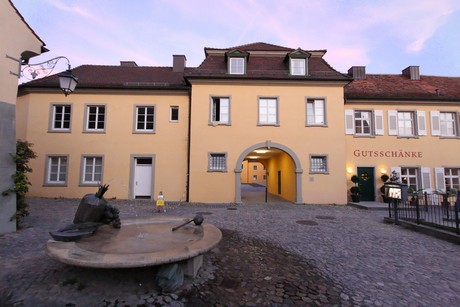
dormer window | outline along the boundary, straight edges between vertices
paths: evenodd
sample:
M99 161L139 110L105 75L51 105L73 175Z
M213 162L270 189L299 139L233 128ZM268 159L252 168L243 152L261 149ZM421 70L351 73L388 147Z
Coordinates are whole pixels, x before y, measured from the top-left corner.
M240 74L240 75L244 74L245 70L245 58L230 58L229 61L229 73L232 74Z
M306 60L304 59L291 58L290 61L290 74L293 75L300 75L305 76L306 72L305 67L306 69Z
M310 53L306 52L302 50L298 49L288 54L287 56L289 60L289 67L290 75L295 76L306 76L308 73L308 58L310 57Z
M232 50L234 51L227 52L226 55L226 59L228 67L227 70L229 74L240 75L244 75L246 72L246 65L249 54L249 53L244 51L238 50Z

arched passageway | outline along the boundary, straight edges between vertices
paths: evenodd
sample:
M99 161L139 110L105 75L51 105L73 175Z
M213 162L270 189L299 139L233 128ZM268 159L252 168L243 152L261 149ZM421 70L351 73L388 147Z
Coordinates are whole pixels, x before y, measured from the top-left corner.
M279 202L283 202L287 201L297 203L302 203L301 182L301 176L303 171L301 167L300 161L292 150L281 144L273 143L267 140L267 142L256 144L243 151L238 160L235 169L235 178L236 190L235 201L242 204L242 188L246 192L253 186L252 192L264 193L266 188L267 197L267 201ZM265 180L262 182L251 182L255 177L249 176L249 180L245 180L248 176L244 167L252 164L256 165L260 163L265 167ZM265 194L261 199L265 202Z

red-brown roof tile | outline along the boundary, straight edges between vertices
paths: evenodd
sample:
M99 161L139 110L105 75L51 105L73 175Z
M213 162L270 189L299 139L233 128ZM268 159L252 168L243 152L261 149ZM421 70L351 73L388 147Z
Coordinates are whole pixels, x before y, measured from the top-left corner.
M354 80L345 87L345 96L346 100L351 100L355 99L360 100L368 99L399 100L455 100L460 101L460 77L420 76L420 80L411 80L408 76L398 75L367 74L366 79Z
M303 49L295 49L258 42L224 49L210 48L205 48L206 57L199 67L186 74L186 77L192 78L193 77L204 78L208 77L213 78L252 79L281 79L324 80L342 80L347 81L352 79L335 70L320 56L311 56L308 60L308 76L291 76L289 70L289 64L286 60L286 55L293 51ZM227 63L225 55L225 51L231 51L234 50L240 50L248 52L249 56L247 61L246 74L242 75L230 75L227 71ZM319 50L314 51L302 50L309 53L314 52L323 54L327 51ZM268 54L261 54L260 51L273 52Z
M171 67L145 67L113 66L91 65L83 65L72 69L72 73L78 78L78 88L169 88L186 88L187 86L183 77L185 73L173 72ZM59 87L59 83L57 75L53 75L48 77L36 80L20 85L19 88ZM186 68L185 71L192 69L193 68Z

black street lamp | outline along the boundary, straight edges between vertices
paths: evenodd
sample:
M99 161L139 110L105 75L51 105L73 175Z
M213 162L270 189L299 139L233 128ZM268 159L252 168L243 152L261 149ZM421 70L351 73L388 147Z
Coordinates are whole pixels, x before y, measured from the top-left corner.
M70 61L66 57L62 56L57 57L44 62L33 64L27 63L21 71L21 76L22 76L29 80L34 80L37 76L42 75L43 78L51 74L55 67L57 63L60 59L64 59L67 61L68 69L58 74L61 89L66 96L73 93L78 83L78 78L73 75L71 71Z
M61 89L65 95L66 96L70 94L74 91L77 84L78 84L78 80L72 73L70 69L70 65L69 64L69 69L63 72L58 74Z

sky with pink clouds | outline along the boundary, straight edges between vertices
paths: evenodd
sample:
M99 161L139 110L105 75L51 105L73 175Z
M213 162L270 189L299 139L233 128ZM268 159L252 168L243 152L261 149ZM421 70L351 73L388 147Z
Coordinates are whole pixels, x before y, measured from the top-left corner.
M412 65L420 66L421 75L460 76L460 0L285 0L131 0L11 0L26 20L51 51L33 59L32 63L43 61L62 54L69 58L73 67L85 64L118 65L120 61L135 61L140 66L172 66L172 54L184 54L187 58L187 67L197 67L204 60L204 47L226 48L256 42L264 42L292 48L300 48L308 50L327 49L326 59L331 66L344 73L352 66L366 66L366 73L382 73L399 74L406 67Z

